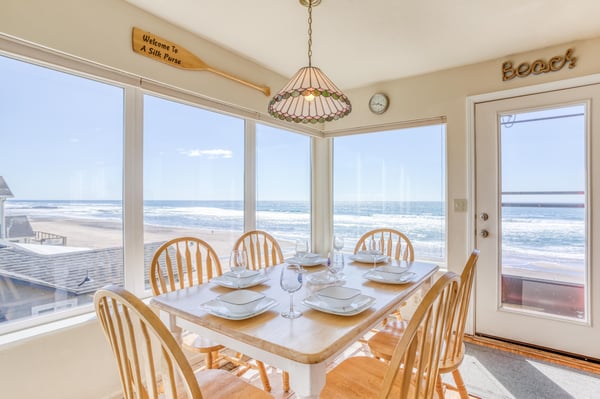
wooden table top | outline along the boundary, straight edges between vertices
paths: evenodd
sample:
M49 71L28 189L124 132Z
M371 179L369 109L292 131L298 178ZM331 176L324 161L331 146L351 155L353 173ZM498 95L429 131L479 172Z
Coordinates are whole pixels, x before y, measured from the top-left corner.
M344 272L346 282L344 286L361 289L362 294L374 297L376 301L370 308L355 316L342 316L325 313L310 308L302 304L302 300L324 286L316 286L306 283L294 296L294 306L303 312L302 317L292 320L284 318L279 314L289 308L289 294L280 288L279 279L281 269L286 264L275 266L268 274L271 280L249 289L263 294L278 301L279 305L262 314L245 320L228 320L207 313L198 306L232 290L209 283L164 294L152 298L151 305L155 308L242 342L295 361L308 364L323 362L355 342L395 309L426 280L438 270L438 266L433 264L418 262L409 263L411 272L417 273L412 283L398 285L378 283L364 279L363 274L371 269L373 265L354 262L348 260ZM324 266L306 268L307 274L324 270Z

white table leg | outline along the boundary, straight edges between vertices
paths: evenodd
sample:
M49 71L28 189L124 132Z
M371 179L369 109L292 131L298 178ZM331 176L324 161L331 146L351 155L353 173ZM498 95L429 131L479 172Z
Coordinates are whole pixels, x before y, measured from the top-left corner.
M289 368L290 382L291 389L294 391L298 399L318 399L321 391L325 385L326 377L326 366L324 363L314 364L299 364L297 363Z

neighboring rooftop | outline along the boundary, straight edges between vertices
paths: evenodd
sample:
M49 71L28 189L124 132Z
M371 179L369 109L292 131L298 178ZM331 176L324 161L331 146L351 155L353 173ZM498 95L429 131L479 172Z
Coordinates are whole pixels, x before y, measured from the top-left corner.
M14 197L14 196L7 184L2 176L0 176L0 199L5 198L10 198Z
M28 246L23 246L19 244L10 243L6 246L0 246L0 275L47 287L63 290L78 295L90 293L108 284L124 285L123 247L119 247L64 253L42 254L30 250ZM163 242L144 244L144 264L149 264L155 251ZM147 279L148 270L144 271Z
M6 226L6 237L10 239L15 238L34 237L35 234L27 216L21 215L16 216L5 216Z

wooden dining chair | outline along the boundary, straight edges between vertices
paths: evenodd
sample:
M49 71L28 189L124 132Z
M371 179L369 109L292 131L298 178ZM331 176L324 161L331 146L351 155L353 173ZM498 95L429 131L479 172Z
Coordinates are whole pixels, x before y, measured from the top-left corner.
M364 233L359 239L354 250L354 254L359 253L357 252L368 250L368 242L372 237L380 241L380 247L383 254L397 260L414 261L414 248L409 238L403 233L397 230L389 228L378 228Z
M363 399L378 398L429 399L433 398L436 390L436 381L447 323L457 295L459 279L457 275L451 272L447 272L437 280L425 295L423 301L419 304L404 333L394 348L391 360L388 364L372 357L361 356L347 358L327 374L325 387L321 393L320 399Z
M209 398L218 399L256 399L273 398L270 394L225 371L216 369L205 369L195 374L172 334L151 309L133 294L120 287L109 286L95 292L94 301L99 321L111 346L118 366L124 399L180 399L184 398L193 399Z
M242 249L246 251L249 261L248 269L257 270L274 266L283 263L284 260L282 251L280 246L276 239L269 233L261 230L251 230L241 235L235 243L233 249Z
M372 237L380 241L381 253L395 260L399 261L401 260L410 262L414 261L414 249L411 241L405 234L395 229L389 228L378 228L364 233L359 239L354 249L354 255L359 252L368 250L368 242ZM398 309L392 313L397 319L391 322L395 324L398 329L406 326L401 313L400 308L406 305L406 302L399 304ZM383 322L385 326L389 323L387 318ZM377 332L377 329L372 332Z
M444 348L440 362L439 375L451 372L461 399L468 399L469 396L459 370L460 365L464 358L465 347L463 340L475 272L479 254L479 250L474 250L467 261L460 276L460 284L457 299L449 320L447 331L445 335ZM405 327L398 328L397 324L389 323L380 331L375 334L367 341L371 352L378 358L390 361L396 345L405 333ZM444 387L440 375L436 385L440 398L444 398Z
M157 249L151 262L150 277L153 294L157 295L208 282L213 278L222 275L222 267L216 251L205 241L195 237L179 237L166 242ZM265 390L270 392L271 386L263 363L257 360L255 365L241 353L231 356L224 353L224 346L185 330L182 334L182 346L187 350L205 355L206 367L210 369L216 367L219 360L224 359L239 367L236 374L240 376L250 369L257 369Z
M250 230L241 235L234 244L233 250L245 250L248 257L248 268L254 270L267 269L276 265L283 263L284 259L282 250L278 242L272 235L265 231L259 230ZM282 377L283 391L288 393L290 389L289 380L289 374L283 370ZM260 363L264 367L265 366Z

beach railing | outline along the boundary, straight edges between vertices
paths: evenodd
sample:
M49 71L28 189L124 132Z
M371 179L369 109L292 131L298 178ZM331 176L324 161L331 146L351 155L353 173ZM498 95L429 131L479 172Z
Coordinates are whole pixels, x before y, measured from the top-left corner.
M51 233L38 231L34 231L35 235L34 237L28 239L26 243L31 243L43 245L59 245L66 246L67 242L67 237Z

